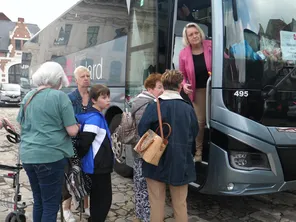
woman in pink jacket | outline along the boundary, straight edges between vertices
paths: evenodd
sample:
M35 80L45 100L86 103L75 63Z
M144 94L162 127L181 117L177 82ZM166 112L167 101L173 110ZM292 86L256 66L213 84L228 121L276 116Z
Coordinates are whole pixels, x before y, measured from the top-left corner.
M212 45L210 40L205 40L205 35L201 28L195 23L189 23L184 27L183 32L183 44L185 48L181 50L179 57L179 69L183 74L184 78L183 83L183 88L184 92L188 95L191 100L193 104L194 108L198 121L199 127L199 131L196 140L196 151L194 159L197 163L202 161L202 153L204 132L206 117L206 85L208 78L212 71Z

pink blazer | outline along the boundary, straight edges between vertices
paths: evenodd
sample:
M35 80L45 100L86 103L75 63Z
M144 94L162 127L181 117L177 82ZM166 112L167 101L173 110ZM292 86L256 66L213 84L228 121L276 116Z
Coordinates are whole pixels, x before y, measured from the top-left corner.
M183 84L187 83L191 84L193 91L193 93L189 95L189 97L193 102L195 98L196 85L195 74L193 59L191 47L192 46L188 46L181 50L181 51L179 55L179 70L183 73L184 79L182 83ZM211 40L203 40L203 45L205 61L208 72L211 73L212 71L212 44Z

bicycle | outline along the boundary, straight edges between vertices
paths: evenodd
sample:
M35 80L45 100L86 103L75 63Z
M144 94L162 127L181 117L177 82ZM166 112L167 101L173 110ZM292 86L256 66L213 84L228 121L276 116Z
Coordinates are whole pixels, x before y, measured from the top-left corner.
M19 152L18 153L16 166L6 165L1 165L0 163L0 170L9 171L7 174L4 174L0 175L0 177L11 179L12 179L12 188L14 189L13 196L13 200L12 200L8 197L6 197L8 193L1 193L2 198L0 198L0 205L2 202L2 206L9 208L13 205L13 211L8 214L5 219L5 222L26 222L25 209L29 206L24 202L20 203L22 199L22 197L20 193L20 172L23 168L20 162ZM7 140L11 143L16 144L20 144L21 140L19 134L14 131L6 124L4 124L5 131L6 130L10 135L6 135ZM21 147L18 147L18 152L20 148Z

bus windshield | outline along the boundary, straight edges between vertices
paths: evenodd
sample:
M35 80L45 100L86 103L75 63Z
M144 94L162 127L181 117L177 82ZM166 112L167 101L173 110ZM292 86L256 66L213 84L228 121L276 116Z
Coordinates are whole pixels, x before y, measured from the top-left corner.
M296 54L296 18L295 14L296 6L294 0L241 0L237 1L233 0L224 0L223 5L224 27L224 43L225 51L230 57L224 58L223 81L223 87L227 92L224 96L225 105L231 110L268 126L294 126L296 123ZM234 90L231 95L230 89Z
M238 1L224 0L225 49L231 57L226 62L225 70L228 74L224 76L224 87L235 88L246 88L263 89L267 86L275 86L284 78L286 74L290 74L290 78L278 85L276 89L294 90L296 85L296 76L294 70L291 72L296 60L296 25L295 14L296 6L294 0L285 0L281 1L275 0L242 0Z

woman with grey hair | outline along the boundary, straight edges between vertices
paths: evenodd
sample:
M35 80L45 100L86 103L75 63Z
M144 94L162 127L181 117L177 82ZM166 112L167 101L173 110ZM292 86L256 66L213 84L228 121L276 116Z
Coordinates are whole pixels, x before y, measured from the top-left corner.
M182 87L183 75L178 70L167 70L162 76L161 80L164 88L163 94L159 96L161 114L163 122L170 124L172 130L168 140L168 144L159 162L158 167L143 161L142 171L143 175L146 179L148 188L150 207L151 205L150 216L150 222L158 222L164 220L164 212L166 193L166 184L168 184L170 191L175 220L177 222L183 222L188 221L186 198L187 199L188 184L196 179L194 163L192 154L192 150L195 146L195 138L198 132L198 124L194 110L190 104L183 100L179 93ZM158 124L158 118L156 101L147 107L142 117L138 126L138 132L141 137L150 129L156 131ZM164 135L168 129L164 127Z
M20 157L29 179L33 194L34 201L33 214L33 222L56 222L57 218L57 214L62 196L62 189L64 173L64 168L66 164L66 159L74 155L70 136L74 136L78 133L79 127L76 122L71 102L67 95L63 92L58 90L63 86L68 86L69 82L61 66L55 62L46 62L32 75L33 83L39 87L29 92L22 101L17 119L21 126L21 140Z

